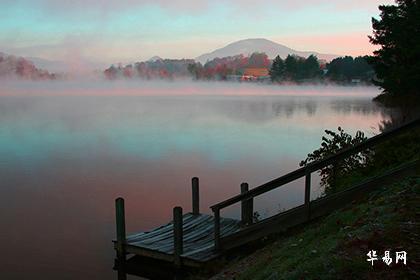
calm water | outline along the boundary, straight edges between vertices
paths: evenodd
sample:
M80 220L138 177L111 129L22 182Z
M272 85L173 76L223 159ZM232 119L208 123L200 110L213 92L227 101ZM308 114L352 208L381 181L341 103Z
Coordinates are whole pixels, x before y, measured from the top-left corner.
M295 87L289 88L224 85L213 86L203 85L132 85L126 88L108 85L78 89L76 85L58 91L58 85L38 85L32 86L4 86L0 91L0 238L3 250L0 256L0 279L116 279L116 273L112 269L114 255L111 240L114 236L114 199L122 195L126 200L126 216L128 232L149 229L170 219L173 205L181 205L187 212L190 208L190 177L200 177L202 211L209 212L209 205L238 193L240 183L246 181L253 187L295 169L306 154L319 146L323 130L341 127L350 132L361 129L371 136L377 132L378 123L387 116L369 100L379 92L375 88ZM303 181L298 181L256 199L256 208L264 217L303 203ZM226 216L237 217L237 209L233 207L221 213ZM313 198L320 194L319 187L315 187L312 192Z

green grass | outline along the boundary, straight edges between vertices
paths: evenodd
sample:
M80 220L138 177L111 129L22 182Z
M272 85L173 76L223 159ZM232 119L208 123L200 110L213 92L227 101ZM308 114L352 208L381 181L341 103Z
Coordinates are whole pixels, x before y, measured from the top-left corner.
M277 240L249 256L230 264L228 268L217 275L214 279L420 279L420 229L418 218L420 214L420 177L407 179L397 184L385 187L371 194L366 198L331 214L323 219L292 232L290 237L279 236ZM407 265L395 265L395 254L397 250L407 252ZM376 261L373 267L366 261L369 250L376 250L380 260ZM381 259L385 250L390 250L394 261L390 266L386 266Z

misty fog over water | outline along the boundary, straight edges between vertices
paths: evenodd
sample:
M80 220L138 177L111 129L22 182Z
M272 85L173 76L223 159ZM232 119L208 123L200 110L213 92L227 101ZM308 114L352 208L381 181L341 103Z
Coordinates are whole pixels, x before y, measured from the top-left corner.
M170 220L173 206L182 206L185 212L190 211L190 178L197 175L200 179L201 210L209 214L209 206L239 192L240 182L248 182L251 188L295 169L308 153L319 147L324 129L335 129L340 126L352 134L361 129L369 138L379 132L378 124L387 117L387 112L370 101L380 91L373 87L303 86L274 86L251 84L172 82L105 82L101 81L67 82L22 82L0 81L0 219L7 227L2 228L0 240L5 248L2 264L5 269L4 279L22 279L40 275L45 279L115 279L116 275L112 270L114 254L111 242L115 235L114 224L114 199L119 196L126 198L126 219L128 232L150 229ZM304 181L299 180L255 199L255 209L264 217L303 203ZM238 218L238 208L228 208L221 215ZM315 187L312 191L313 199L321 194L321 190ZM320 181L314 176L314 184Z

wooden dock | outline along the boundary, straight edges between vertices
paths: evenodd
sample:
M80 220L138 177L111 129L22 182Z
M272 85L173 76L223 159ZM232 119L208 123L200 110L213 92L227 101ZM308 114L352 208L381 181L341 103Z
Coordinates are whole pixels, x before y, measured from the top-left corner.
M181 261L184 265L193 266L198 266L219 256L213 249L214 245L214 217L206 214L198 214L188 213L182 216L182 251L180 254ZM174 220L167 224L154 229L150 231L127 236L126 241L126 253L130 253L142 256L150 257L171 262L175 262L174 245ZM240 222L234 219L222 218L221 223L223 230L221 234L224 237L230 235L239 231L241 227Z
M199 198L199 179L195 176L192 180L192 212L183 215L181 207L174 207L173 212L173 220L166 224L146 232L142 232L126 236L125 229L124 201L121 197L116 200L117 239L113 241L119 259L125 260L125 255L130 254L173 263L178 266L182 265L193 267L198 267L205 263L218 257L221 252L214 250L215 222L215 217L211 215L200 213ZM245 204L242 206L249 211L243 210L243 220L241 221L229 218L219 218L222 229L220 233L221 237L225 237L233 234L239 231L252 220L252 210L248 207L253 205ZM245 183L241 185L241 192L248 192L248 185Z
M396 136L419 127L420 118L409 123L371 138L357 145L339 152L323 160L312 163L262 185L249 190L248 183L243 183L240 187L240 194L212 206L213 215L201 214L199 208L199 180L195 176L192 180L192 212L183 215L181 207L174 207L173 212L173 220L166 224L150 231L126 235L125 228L124 199L120 198L116 199L117 239L113 241L117 254L117 263L125 264L127 255L132 255L171 263L176 267L186 266L191 267L198 267L223 255L228 251L260 239L271 234L285 231L292 227L302 224L327 214L382 186L395 182L406 177L420 174L420 159L415 160L371 178L343 191L312 200L310 196L311 180L311 174L327 166L335 165L338 161L372 147ZM253 198L303 177L305 178L305 194L303 198L303 204L299 206L260 221L253 221ZM220 217L221 210L236 203L241 203L241 221Z

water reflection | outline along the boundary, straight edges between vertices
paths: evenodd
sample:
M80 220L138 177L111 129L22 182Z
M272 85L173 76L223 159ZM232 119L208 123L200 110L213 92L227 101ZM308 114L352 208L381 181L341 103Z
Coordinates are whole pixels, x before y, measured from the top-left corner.
M295 169L307 153L318 147L323 130L341 126L351 133L361 128L370 135L387 113L370 102L370 97L252 96L210 96L186 97L108 96L10 97L2 96L0 100L0 219L3 225L0 237L5 251L1 258L2 268L1 274L7 279L22 279L42 275L42 279L115 279L111 271L114 255L110 241L114 236L114 199L118 196L126 197L127 232L149 229L170 219L174 204L182 206L186 211L190 209L190 177L200 176L202 207L205 213L211 204L238 193L240 183L246 181L253 187ZM297 181L255 200L255 209L264 215L270 215L301 203L303 198L303 182ZM237 207L224 210L223 215L238 217ZM319 189L314 188L312 197L319 195Z

